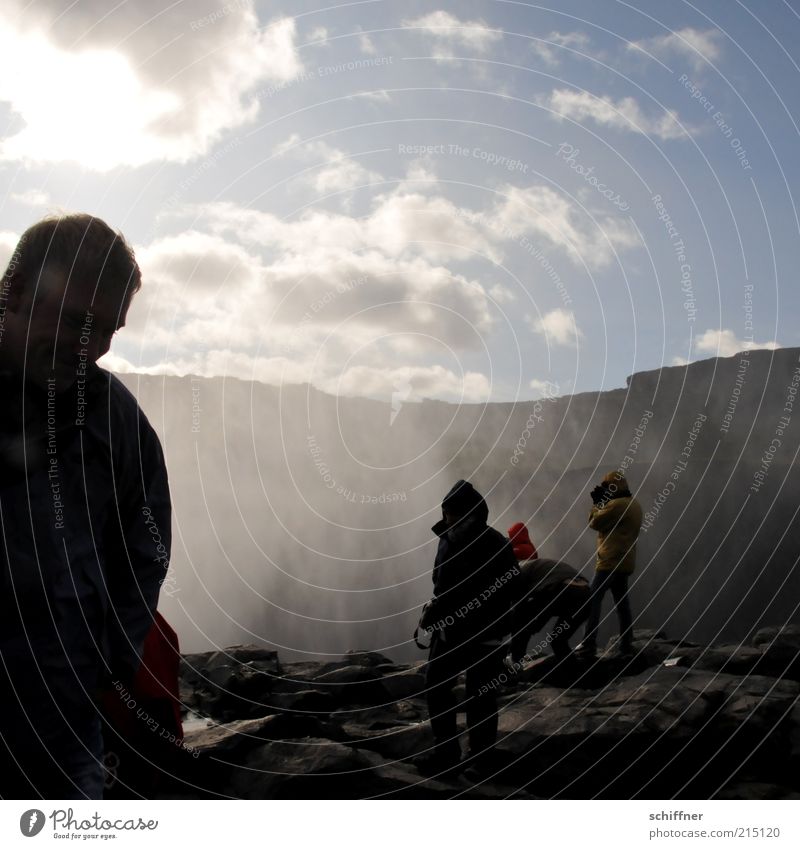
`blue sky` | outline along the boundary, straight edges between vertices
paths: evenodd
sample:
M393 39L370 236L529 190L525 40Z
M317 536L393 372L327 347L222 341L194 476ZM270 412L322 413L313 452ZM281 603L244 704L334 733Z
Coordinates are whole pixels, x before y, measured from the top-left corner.
M146 283L105 362L120 371L233 376L281 384L308 381L326 391L387 399L509 400L617 387L633 372L759 347L798 346L798 161L800 5L796 2L559 2L557 10L520 2L361 2L319 9L312 3L136 2L111 11L104 3L5 3L0 21L0 173L0 260L6 260L20 231L43 214L61 209L91 211L121 229L137 249Z

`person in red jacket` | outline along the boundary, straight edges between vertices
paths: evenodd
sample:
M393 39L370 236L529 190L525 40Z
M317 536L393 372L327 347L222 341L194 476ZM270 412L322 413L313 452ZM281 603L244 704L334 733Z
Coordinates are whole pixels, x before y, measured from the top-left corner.
M533 543L530 538L528 530L524 523L519 522L512 525L508 530L509 537L517 560L521 562L529 560L534 560L538 558L538 553Z

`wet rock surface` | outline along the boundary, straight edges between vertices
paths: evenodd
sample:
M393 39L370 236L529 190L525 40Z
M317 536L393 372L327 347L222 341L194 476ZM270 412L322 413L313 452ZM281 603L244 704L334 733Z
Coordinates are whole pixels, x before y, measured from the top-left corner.
M185 745L196 753L185 775L175 777L169 798L720 798L798 798L800 794L800 627L764 628L745 644L700 646L646 631L637 632L634 655L620 657L613 642L593 660L537 658L516 675L502 674L494 681L500 707L498 742L490 765L478 781L459 773L426 777L417 770L412 758L430 750L432 741L425 699L424 664L400 665L375 652L354 651L334 663L281 663L276 653L253 646L185 656L181 671L181 690L188 711Z

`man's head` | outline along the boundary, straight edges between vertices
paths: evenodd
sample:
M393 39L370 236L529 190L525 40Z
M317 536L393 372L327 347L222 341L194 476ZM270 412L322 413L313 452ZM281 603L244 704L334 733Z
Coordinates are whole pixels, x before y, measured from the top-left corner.
M629 488L627 481L623 474L617 470L613 470L605 475L603 478L602 483L608 490L611 494L627 491Z
M4 332L0 346L0 356L4 365L35 385L45 388L48 378L54 378L59 392L68 389L78 377L79 370L93 364L108 351L114 332L123 326L132 297L141 285L141 274L132 250L122 237L101 220L84 213L44 219L31 227L22 235L0 283L6 308Z
M448 526L453 526L467 517L484 525L488 517L488 507L484 499L470 483L464 480L459 480L447 494L442 503L443 516Z

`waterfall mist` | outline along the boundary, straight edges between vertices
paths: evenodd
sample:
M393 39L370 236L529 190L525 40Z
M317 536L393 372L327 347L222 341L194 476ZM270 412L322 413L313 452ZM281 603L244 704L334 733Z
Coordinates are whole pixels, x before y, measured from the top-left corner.
M760 351L633 375L624 389L508 404L395 403L331 396L304 385L277 387L231 379L122 375L161 436L169 469L174 508L172 566L159 606L179 633L183 651L199 651L243 642L275 646L286 659L337 656L352 648L378 650L403 661L422 656L410 640L421 604L431 595L430 573L436 546L430 527L439 517L441 497L458 477L469 478L488 500L491 524L504 532L515 521L525 521L542 556L565 559L588 576L592 573L595 535L586 527L590 490L605 471L622 466L646 514L632 588L636 625L699 641L738 640L762 625L798 621L800 588L796 458L800 437L793 404L800 378L799 349ZM614 615L607 610L602 637L615 629Z

